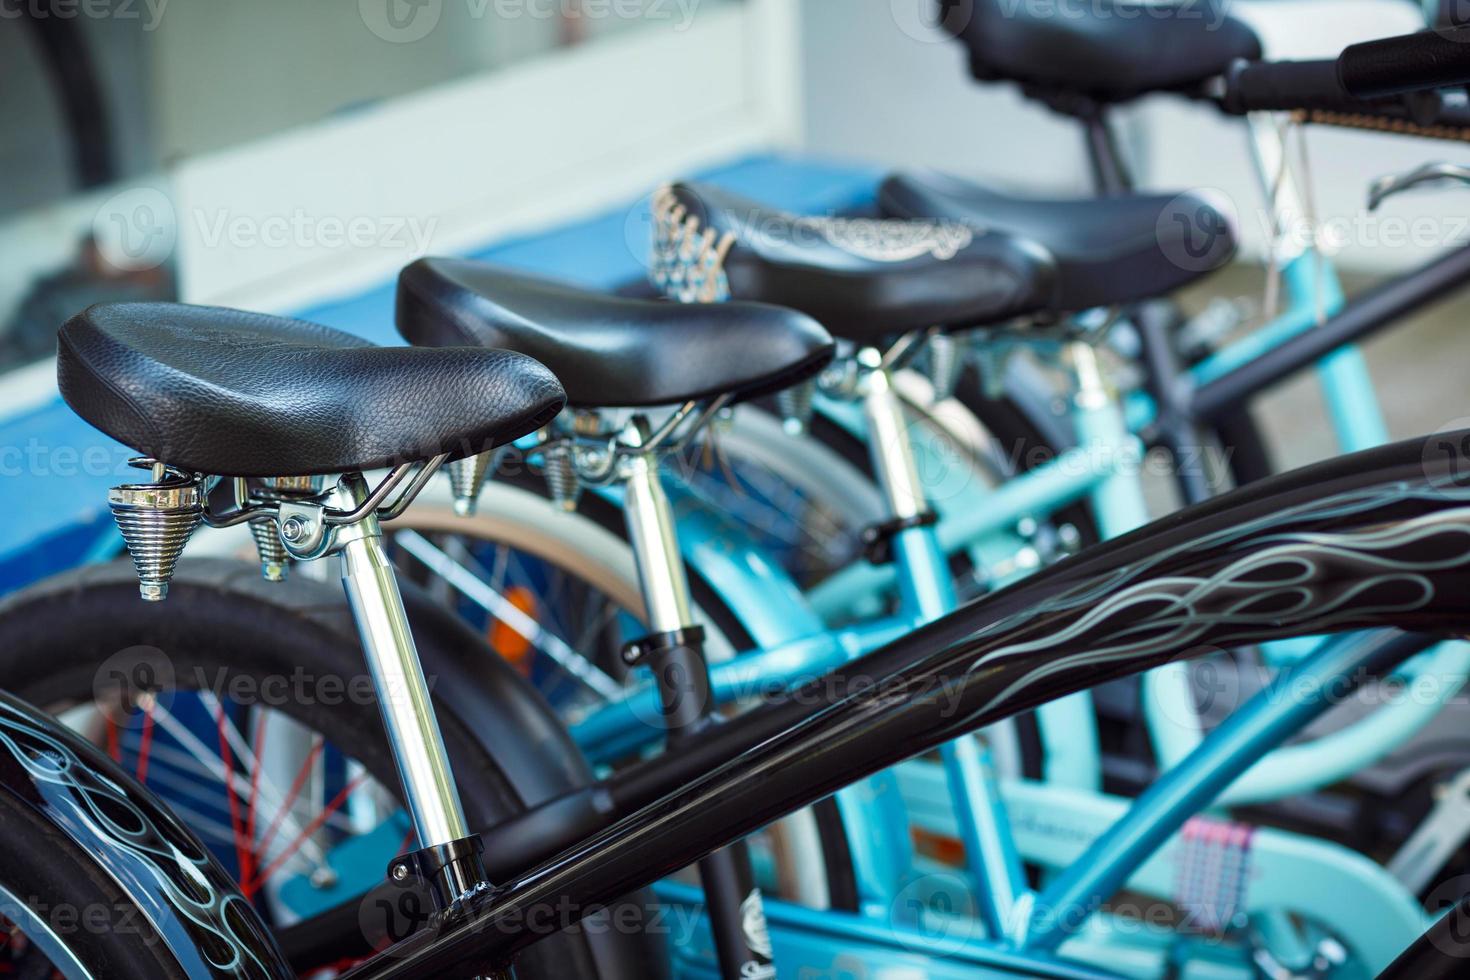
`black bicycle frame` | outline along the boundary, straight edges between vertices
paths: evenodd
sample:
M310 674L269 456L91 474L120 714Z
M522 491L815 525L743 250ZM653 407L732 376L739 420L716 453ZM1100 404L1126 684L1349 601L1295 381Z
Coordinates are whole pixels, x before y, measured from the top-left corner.
M1190 403L1193 416L1199 419L1215 419L1239 404L1284 380L1342 346L1360 341L1404 316L1470 283L1470 244L1463 245L1351 299L1337 315L1194 391Z
M1364 340L1402 318L1470 283L1470 247L1467 243L1352 298L1336 315L1217 379L1192 391L1179 386L1183 374L1174 363L1167 338L1145 325L1141 331L1150 392L1159 404L1158 441L1170 449L1188 444L1198 423L1217 422L1256 396L1305 369L1341 347ZM1081 118L1094 185L1099 196L1125 194L1133 189L1105 107L1099 107L1094 115ZM1181 488L1187 499L1199 501L1202 488L1184 483ZM1451 109L1445 109L1443 122L1466 123Z
M546 929L566 925L635 887L649 884L856 780L974 730L1050 700L1204 651L1284 637L1385 627L1439 634L1466 632L1470 618L1470 430L1354 454L1237 490L1076 556L966 607L750 712L688 746L713 768L499 887L477 892L392 949L346 974L358 978L450 975L502 966ZM688 766L682 753L669 763Z

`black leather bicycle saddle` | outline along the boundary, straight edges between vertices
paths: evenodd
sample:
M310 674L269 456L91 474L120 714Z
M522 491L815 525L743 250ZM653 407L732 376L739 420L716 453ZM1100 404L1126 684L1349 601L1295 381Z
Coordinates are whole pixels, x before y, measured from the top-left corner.
M983 80L1011 80L1036 90L1083 95L1100 102L1119 102L1150 92L1191 88L1223 72L1235 58L1260 59L1262 47L1252 29L1225 14L1229 0L1177 0L1160 3L1140 3L1135 0L1094 0L1085 4L1049 3L1039 5L1021 0L937 0L941 25L967 47L974 76Z
M774 303L809 313L835 334L861 343L876 343L897 333L930 327L961 328L1000 322L1045 308L1054 272L1051 256L1035 242L960 222L796 216L708 186L679 183L660 189L653 198L655 233L654 282L669 295L685 300L739 299Z
M285 476L339 473L426 459L444 452L457 459L512 440L548 422L562 407L565 397L553 374L531 358L505 350L384 348L320 325L238 310L167 303L121 303L96 305L69 319L59 332L58 381L63 398L85 421L143 454L186 470L226 476Z
M890 175L881 185L878 198L882 213L896 217L939 219L972 223L1038 241L1053 255L1057 269L1050 307L1060 313L1131 302L1164 294L1203 277L1228 262L1236 252L1236 239L1231 220L1205 194L1145 195L1080 199L1029 199L1002 194L969 181L939 173L928 171Z
M693 306L608 295L476 261L425 257L404 268L398 280L396 323L401 334L413 344L430 347L468 345L508 348L526 353L549 365L564 385L569 403L578 407L644 407L672 404L726 393L743 399L789 386L818 371L833 356L833 340L822 327L797 311L750 303Z

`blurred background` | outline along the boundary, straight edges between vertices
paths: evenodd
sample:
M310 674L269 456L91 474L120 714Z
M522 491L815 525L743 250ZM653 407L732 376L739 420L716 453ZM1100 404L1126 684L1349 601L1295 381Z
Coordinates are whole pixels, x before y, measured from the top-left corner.
M56 399L52 362L56 326L83 306L106 299L169 298L307 316L386 342L391 338L391 281L398 268L425 252L477 254L610 289L641 280L647 236L645 194L662 179L698 174L783 206L816 214L863 208L882 174L893 166L931 166L1033 194L1086 194L1089 178L1076 126L1003 85L975 83L959 48L936 31L931 0L379 0L306 4L289 0L0 0L0 462L0 591L109 548L102 490L123 473L125 453L73 418ZM1305 156L1318 223L1340 229L1329 245L1350 292L1467 238L1466 199L1452 191L1405 195L1364 219L1368 180L1445 156L1446 146L1358 133L1311 131ZM1118 119L1139 185L1156 190L1213 187L1231 201L1246 245L1236 266L1186 298L1194 310L1225 302L1243 319L1261 315L1270 231L1243 126L1210 108L1176 99L1141 99ZM1463 413L1456 358L1433 355L1457 341L1463 304L1447 305L1366 345L1395 437L1438 428ZM1420 28L1424 12L1406 0L1238 0L1229 10L1257 28L1271 57L1329 56L1351 41ZM1328 455L1332 445L1311 379L1269 396L1267 433L1283 464Z

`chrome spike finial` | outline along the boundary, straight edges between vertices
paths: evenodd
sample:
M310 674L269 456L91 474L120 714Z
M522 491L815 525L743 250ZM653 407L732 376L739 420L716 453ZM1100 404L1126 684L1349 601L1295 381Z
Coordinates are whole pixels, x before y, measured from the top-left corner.
M937 333L928 340L929 374L934 390L934 401L943 401L953 397L964 363L964 352L960 340L951 334Z
M816 380L808 380L790 388L779 391L776 396L776 403L785 431L796 436L805 433L811 421L816 387Z
M185 544L202 519L202 496L198 479L147 461L153 470L153 481L145 484L127 484L112 488L109 493L109 505L137 572L141 597L149 601L160 601L167 597L169 581Z
M552 499L561 509L569 512L575 511L581 494L582 484L577 474L571 447L564 443L548 447L543 456L544 477L547 483Z
M277 522L274 517L264 517L249 521L249 527L255 542L263 578L268 581L281 582L287 578L291 557L280 537Z
M483 452L448 463L447 467L454 501L453 505L455 513L461 516L469 516L475 512L479 496L487 475L492 467L494 450Z

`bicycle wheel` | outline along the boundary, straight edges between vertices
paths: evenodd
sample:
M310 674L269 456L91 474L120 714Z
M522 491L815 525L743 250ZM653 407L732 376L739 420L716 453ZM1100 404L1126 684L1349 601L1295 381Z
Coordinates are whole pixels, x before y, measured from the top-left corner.
M166 605L139 602L133 570L125 562L80 569L42 583L0 603L0 627L9 641L0 652L0 686L62 717L161 795L218 856L274 930L299 971L332 967L398 937L412 922L376 922L363 896L382 879L389 859L412 845L393 762L347 606L336 588L305 579L283 586L263 582L253 566L213 559L181 561ZM470 826L481 828L590 778L584 764L554 719L454 621L408 587L405 597ZM529 949L517 966L521 977L656 977L667 960L654 937L589 926L552 934Z
M228 875L157 801L141 791L91 746L47 716L8 694L0 694L0 754L5 758L0 801L0 973L25 978L139 976L170 978L205 976L267 977L283 975L287 970L264 926L232 889ZM186 910L186 915L169 919L169 913Z
M621 514L608 500L586 493L574 513L565 513L545 498L540 476L524 473L487 485L476 514L464 518L451 512L443 484L432 487L401 517L384 527L400 576L417 583L488 638L501 657L517 665L562 716L571 721L638 679L628 676L617 655L623 643L641 634L642 604L633 559L624 538ZM814 908L858 909L857 887L842 822L831 800L791 816L752 842L759 882L766 891ZM736 615L693 570L690 581L696 619L706 626L706 654L715 662L755 646Z

